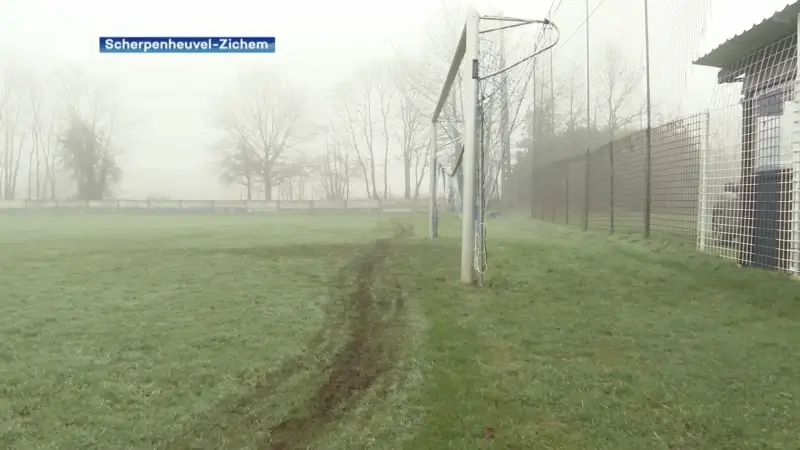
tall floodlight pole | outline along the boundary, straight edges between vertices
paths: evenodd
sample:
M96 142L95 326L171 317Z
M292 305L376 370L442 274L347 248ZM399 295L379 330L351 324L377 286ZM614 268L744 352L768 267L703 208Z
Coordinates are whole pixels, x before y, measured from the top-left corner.
M551 116L551 137L555 140L556 132L555 100L554 81L554 72L553 55L553 51L551 50L549 51L550 65L550 102Z
M536 167L535 152L537 144L538 132L538 124L537 93L536 58L534 58L532 64L531 83L532 87L531 120L530 156L531 162L531 174L530 197L530 214L532 219L536 218L535 209L538 194L536 191L536 178L537 174Z
M501 163L502 173L500 195L502 207L505 211L509 207L510 185L510 144L509 121L509 104L508 81L508 74L505 70L501 75L500 88L501 103L500 120L501 146ZM499 32L499 37L500 67L506 68L505 39L505 33L503 28ZM501 13L499 16L504 17Z
M585 23L586 27L585 31L586 51L586 122L585 145L585 149L588 153L591 141L591 110L590 106L591 102L590 67L590 26L589 21L590 17L589 4L589 0L585 0Z
M644 0L645 41L646 83L646 140L645 163L645 196L644 221L644 237L649 239L651 228L651 153L652 149L651 116L651 95L650 62L649 29L648 0Z
M437 160L437 122L432 120L431 125L430 133L429 152L430 188L429 221L429 237L434 240L438 235L438 216L436 192L437 184L438 167Z
M475 10L470 10L465 28L466 44L464 61L469 71L464 92L464 138L465 146L463 159L464 183L463 211L462 222L461 281L465 283L471 283L475 280L474 261L474 255L476 208L476 161L478 145L477 140L477 107L479 80L479 16Z

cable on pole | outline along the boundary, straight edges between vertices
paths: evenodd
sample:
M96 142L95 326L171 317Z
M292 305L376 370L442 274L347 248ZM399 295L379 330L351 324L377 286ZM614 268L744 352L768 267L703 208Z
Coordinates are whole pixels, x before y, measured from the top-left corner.
M540 54L551 49L557 45L560 39L560 30L553 22L548 19L541 20L528 20L523 23L514 25L515 26L528 25L526 24L537 23L551 27L556 33L556 38L554 42L540 50L534 50L534 53L506 67L488 75L485 75L479 78L479 80L485 80L501 74L510 70L528 61L533 59ZM511 27L508 27L503 27L491 30L487 30L487 32Z

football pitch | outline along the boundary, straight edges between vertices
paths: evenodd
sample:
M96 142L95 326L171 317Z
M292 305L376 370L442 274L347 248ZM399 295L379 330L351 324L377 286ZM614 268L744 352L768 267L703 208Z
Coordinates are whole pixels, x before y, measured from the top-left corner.
M665 449L794 448L800 440L800 357L800 284L777 273L744 269L678 244L579 231L524 219L495 219L488 223L488 272L483 288L459 284L459 226L454 217L443 217L441 239L428 241L424 215L318 214L214 215L22 214L0 217L0 448L17 449L432 449ZM395 221L416 225L414 236L394 236Z

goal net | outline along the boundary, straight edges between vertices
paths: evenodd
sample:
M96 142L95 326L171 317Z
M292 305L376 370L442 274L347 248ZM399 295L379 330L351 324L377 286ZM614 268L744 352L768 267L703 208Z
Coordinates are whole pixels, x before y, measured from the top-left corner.
M461 218L461 280L466 283L481 282L487 266L485 222L488 215L498 215L512 193L510 179L512 168L512 143L516 131L522 131L531 104L527 95L536 55L553 47L557 41L557 30L549 21L510 18L502 15L480 16L473 10L468 13L464 25L458 32L452 59L448 67L443 67L444 77L441 91L430 119L431 176L430 237L437 238L439 214L445 211L459 213ZM554 35L545 30L556 30ZM538 27L524 27L533 24Z

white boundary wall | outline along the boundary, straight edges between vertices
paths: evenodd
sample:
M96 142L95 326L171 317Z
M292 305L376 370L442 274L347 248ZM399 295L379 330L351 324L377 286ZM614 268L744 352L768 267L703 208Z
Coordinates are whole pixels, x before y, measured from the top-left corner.
M10 200L0 201L0 213L27 212L66 212L73 211L96 212L143 212L186 213L190 212L203 213L260 213L283 212L372 212L393 213L428 212L428 199L419 200L386 200L312 201L266 201L254 200L246 201L224 200L164 200L160 201L134 200L114 200L92 201L59 200L55 201L39 200Z

